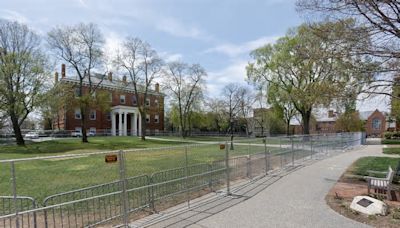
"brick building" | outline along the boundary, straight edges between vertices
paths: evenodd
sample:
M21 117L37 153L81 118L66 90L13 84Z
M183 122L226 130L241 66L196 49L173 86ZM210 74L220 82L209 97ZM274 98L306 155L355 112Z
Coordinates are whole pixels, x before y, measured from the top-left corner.
M366 112L367 115L366 115L362 113L360 114L362 120L365 120L365 126L364 124L365 131L367 136L376 137L381 137L383 133L387 130L387 120L386 116L384 112L380 112L377 108L375 111L370 112Z
M110 97L110 110L105 112L98 108L93 109L89 111L86 116L88 117L86 123L88 132L92 134L107 134L124 136L131 135L140 135L142 122L140 113L138 109L138 103L145 105L147 109L146 120L147 130L156 132L164 130L164 94L160 92L158 83L154 85L154 90L149 90L146 102L140 92L137 99L135 95L133 85L127 82L125 75L122 80L114 79L111 72L107 76L98 74L91 78L92 83L99 86L96 91L105 91L109 93ZM64 107L60 112L59 117L54 125L61 130L78 131L82 131L80 109L72 107ZM61 77L58 81L58 75L56 72L56 80L59 83L67 83L73 86L79 84L79 80L65 75L65 65L62 65ZM84 84L89 85L86 80Z

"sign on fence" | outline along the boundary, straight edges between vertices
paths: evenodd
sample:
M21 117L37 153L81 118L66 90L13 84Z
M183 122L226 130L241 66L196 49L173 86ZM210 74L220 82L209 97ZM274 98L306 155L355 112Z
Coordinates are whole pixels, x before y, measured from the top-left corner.
M226 149L225 148L225 144L220 144L220 150Z
M105 162L108 163L113 163L118 161L118 156L114 154L112 155L105 155Z

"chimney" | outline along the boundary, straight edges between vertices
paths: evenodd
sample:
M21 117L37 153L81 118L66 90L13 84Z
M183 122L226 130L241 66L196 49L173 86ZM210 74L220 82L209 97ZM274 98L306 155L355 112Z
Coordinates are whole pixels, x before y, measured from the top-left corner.
M127 79L126 75L124 75L122 81L126 84L127 83Z
M155 86L155 91L158 92L159 92L159 83L156 83Z
M330 118L334 117L334 111L333 110L329 110L328 113L328 117Z
M112 81L112 72L109 72L108 75L108 80L111 81Z
M55 83L59 82L58 81L58 72L55 72Z
M61 74L62 78L65 78L66 74L65 76L65 64L62 64L61 67Z

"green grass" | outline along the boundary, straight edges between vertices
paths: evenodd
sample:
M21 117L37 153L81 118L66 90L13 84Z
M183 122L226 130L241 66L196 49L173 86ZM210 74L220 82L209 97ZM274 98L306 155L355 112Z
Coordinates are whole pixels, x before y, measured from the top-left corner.
M381 144L400 144L400 140L398 139L383 139L382 141L381 139Z
M5 146L0 146L0 160L30 157L41 156L46 156L70 153L83 153L89 151L113 150L126 149L141 148L160 147L181 144L178 142L174 142L151 140L142 141L138 138L134 137L94 137L89 139L89 143L82 143L80 138L72 139L63 139L48 141L27 143L26 146L9 145Z
M390 147L388 148L383 148L383 153L386 154L395 154L400 155L400 147Z
M351 174L356 175L363 176L367 176L369 175L368 170L379 171L386 171L388 170L388 166L391 166L394 171L397 167L398 163L400 160L400 158L382 157L363 157L354 162L349 171Z
M151 148L153 149L134 151L126 153L126 175L130 177L145 174L149 175L158 171L185 166L185 144L180 142L173 142L150 140L143 142L136 138L128 137L95 137L89 139L90 143L84 144L77 139L64 139L30 144L25 147L11 146L0 147L0 159L5 159L77 153L82 153L94 151L139 148ZM86 156L78 158L37 160L30 161L16 162L15 166L18 195L35 197L40 203L47 196L62 192L118 180L119 174L118 163L104 163L104 154ZM207 144L187 147L188 164L208 163L218 160L223 160L225 156L225 150L220 150L218 143L211 145ZM264 152L264 147L260 138L251 142L260 145L248 145L244 143L234 146L234 150L229 151L230 156L236 156ZM0 195L11 195L11 171L10 163L0 163ZM183 146L178 148L173 148L169 146ZM273 152L279 152L279 149Z

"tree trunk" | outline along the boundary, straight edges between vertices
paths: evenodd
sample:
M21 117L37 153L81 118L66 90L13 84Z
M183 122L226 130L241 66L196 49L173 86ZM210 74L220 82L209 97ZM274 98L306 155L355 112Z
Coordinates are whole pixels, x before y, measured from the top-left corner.
M141 114L141 122L142 120L141 129L141 140L144 141L146 140L146 126L147 128L146 123L147 125L146 120L146 113L142 113L144 114Z
M86 132L86 117L85 112L86 110L82 108L81 109L81 118L82 134L82 143L88 143L88 140Z
M305 135L309 135L310 133L310 123L311 113L311 109L307 110L306 110L302 112L301 112L303 123L303 134Z
M286 125L286 135L289 136L290 134L290 122L287 122Z
M26 145L25 144L20 127L18 119L14 113L11 113L10 115L13 127L14 133L16 140L17 145L22 146Z

